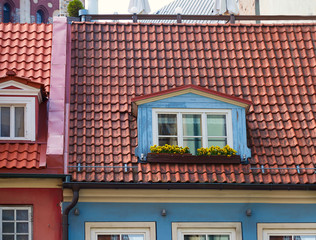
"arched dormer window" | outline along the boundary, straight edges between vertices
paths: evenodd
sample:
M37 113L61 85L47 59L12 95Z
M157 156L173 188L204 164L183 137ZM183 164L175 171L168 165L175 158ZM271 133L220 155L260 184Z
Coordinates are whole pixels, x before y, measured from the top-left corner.
M4 23L8 23L11 22L11 7L9 3L5 3L3 7L3 21Z
M39 9L36 13L36 23L39 24L44 23L44 19L45 15L43 11L44 10Z

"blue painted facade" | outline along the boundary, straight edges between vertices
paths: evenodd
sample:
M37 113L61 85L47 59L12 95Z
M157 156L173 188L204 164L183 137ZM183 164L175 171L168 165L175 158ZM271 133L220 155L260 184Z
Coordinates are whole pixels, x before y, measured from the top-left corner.
M244 156L244 154L246 158L251 158L251 152L247 145L246 116L245 108L235 105L210 98L191 93L185 94L160 100L147 103L138 106L137 126L138 132L138 146L135 153L139 158L142 154L146 154L150 151L150 147L153 143L152 109L154 108L195 109L230 109L232 113L233 135L233 147L237 152L238 155Z
M134 222L138 221L145 222L156 222L156 240L171 240L172 222L241 222L242 226L242 230L243 240L257 240L257 223L311 223L315 222L316 210L316 204L274 204L252 203L157 203L86 203L80 202L76 206L80 211L80 216L75 216L72 210L69 216L69 240L85 240L85 222ZM246 216L246 209L252 209L252 216ZM167 215L162 217L160 213L162 209L166 209ZM70 204L66 202L64 205Z

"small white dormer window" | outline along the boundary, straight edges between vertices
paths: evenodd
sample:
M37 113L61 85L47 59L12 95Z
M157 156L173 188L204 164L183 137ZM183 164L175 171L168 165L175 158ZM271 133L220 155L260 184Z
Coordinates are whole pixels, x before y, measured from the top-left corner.
M15 140L36 141L36 124L38 117L38 108L42 100L43 85L32 81L28 79L16 76L15 72L11 71L7 71L7 76L0 78L0 140Z
M30 140L35 141L35 98L19 97L0 97L0 140Z

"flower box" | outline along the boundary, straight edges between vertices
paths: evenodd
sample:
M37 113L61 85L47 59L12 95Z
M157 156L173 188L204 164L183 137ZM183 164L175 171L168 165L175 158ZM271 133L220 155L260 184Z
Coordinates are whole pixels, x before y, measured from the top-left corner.
M234 155L229 157L221 155L217 156L199 156L188 154L182 154L160 153L148 153L147 158L147 162L154 163L200 163L207 164L211 163L216 164L214 163L225 164L239 164L241 163L241 159L240 155Z

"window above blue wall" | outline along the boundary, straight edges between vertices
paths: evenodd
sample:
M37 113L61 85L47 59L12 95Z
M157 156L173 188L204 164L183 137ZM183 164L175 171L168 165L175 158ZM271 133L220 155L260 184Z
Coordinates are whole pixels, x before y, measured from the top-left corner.
M189 147L192 154L196 155L198 148L216 146L223 147L227 145L233 147L233 137L232 124L231 109L191 109L157 108L152 108L153 145L162 146L166 144L172 145L185 146Z
M252 156L250 150L247 146L246 121L246 112L252 102L204 88L192 85L188 85L156 93L138 97L133 99L133 106L137 106L138 146L135 153L141 160L145 160L147 155L150 151L150 146L155 145L162 146L166 144L190 147L191 153L196 155L196 150L201 147L207 148L213 145L221 147L228 145L236 150L243 160Z

